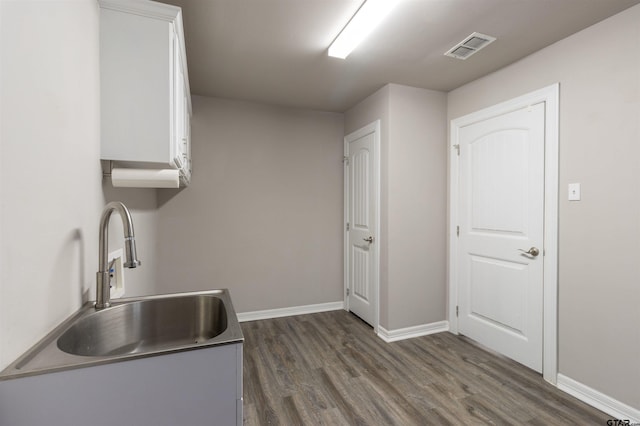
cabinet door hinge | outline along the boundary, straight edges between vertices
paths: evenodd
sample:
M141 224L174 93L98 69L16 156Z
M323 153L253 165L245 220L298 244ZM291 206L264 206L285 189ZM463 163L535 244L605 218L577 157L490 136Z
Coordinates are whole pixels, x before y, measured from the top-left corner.
M457 237L459 237L460 231L460 226L457 226L456 229L456 233Z
M350 224L348 221L346 224L346 231L349 231L350 229Z
M350 290L348 287L346 290L346 295L349 296L350 294Z
M343 163L345 163L348 167L349 163L349 156L346 156L346 154L343 158Z
M459 315L459 308L460 307L456 306L456 317L460 316Z
M456 144L452 146L454 147L452 148L456 149L458 157L460 154L460 145L458 144Z

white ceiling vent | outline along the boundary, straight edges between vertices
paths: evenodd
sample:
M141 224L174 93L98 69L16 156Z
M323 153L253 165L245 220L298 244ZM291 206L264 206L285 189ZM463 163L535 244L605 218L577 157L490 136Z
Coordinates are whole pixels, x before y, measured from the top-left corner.
M463 41L457 44L445 53L445 56L448 56L463 60L466 59L478 51L496 40L496 38L491 36L485 35L480 33L474 32L463 40Z

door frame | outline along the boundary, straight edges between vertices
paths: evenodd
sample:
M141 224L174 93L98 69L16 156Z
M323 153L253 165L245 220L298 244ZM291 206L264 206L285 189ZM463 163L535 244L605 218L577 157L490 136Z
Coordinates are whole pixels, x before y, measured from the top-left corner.
M558 198L559 182L558 178L559 166L559 82L535 91L452 120L450 124L449 183L449 224L448 287L448 314L450 331L458 335L458 321L456 310L458 303L458 240L457 236L459 183L459 158L456 154L460 128L539 103L545 102L544 207L543 291L543 379L555 385L557 383L558 363L558 247Z
M380 231L380 204L381 200L380 193L380 155L381 121L379 119L349 134L344 137L344 159L343 163L344 187L344 209L343 232L343 269L344 271L343 282L344 309L349 311L349 299L347 295L347 289L349 289L349 235L346 226L349 219L349 189L350 185L348 164L349 152L349 142L362 137L370 133L374 133L373 144L373 188L370 189L376 196L376 202L374 205L375 223L373 224L375 243L370 245L371 257L377 265L371 278L374 311L373 326L375 334L378 334L379 324L379 299L380 253L381 240Z

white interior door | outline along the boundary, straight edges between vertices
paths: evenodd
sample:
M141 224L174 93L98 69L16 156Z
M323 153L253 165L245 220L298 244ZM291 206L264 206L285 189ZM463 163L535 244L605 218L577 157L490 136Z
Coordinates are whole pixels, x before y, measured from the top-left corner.
M345 206L346 210L345 259L345 275L347 291L347 305L349 310L376 328L377 322L378 262L378 183L377 150L379 134L379 123L376 122L347 136L345 140Z
M545 113L544 102L461 127L459 131L459 148L458 217L459 221L458 280L458 324L459 332L537 371L542 372L543 346L543 280Z

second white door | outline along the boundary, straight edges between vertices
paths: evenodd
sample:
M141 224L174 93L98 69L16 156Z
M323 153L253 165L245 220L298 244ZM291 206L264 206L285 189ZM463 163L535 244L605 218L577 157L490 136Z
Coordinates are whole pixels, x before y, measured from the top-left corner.
M345 199L347 230L345 236L345 274L347 290L348 309L375 328L377 323L376 312L377 307L378 251L377 231L378 227L377 206L378 201L377 164L377 150L379 134L379 126L378 121L345 137Z
M545 125L544 102L462 127L459 132L459 241L458 322L459 332L537 371L542 372L543 347L543 296L544 174Z

